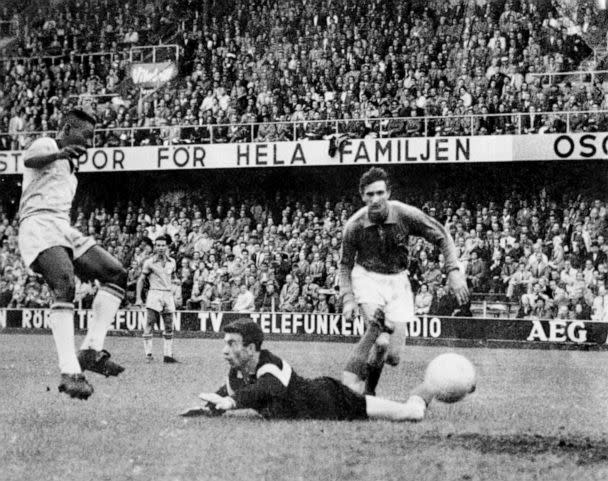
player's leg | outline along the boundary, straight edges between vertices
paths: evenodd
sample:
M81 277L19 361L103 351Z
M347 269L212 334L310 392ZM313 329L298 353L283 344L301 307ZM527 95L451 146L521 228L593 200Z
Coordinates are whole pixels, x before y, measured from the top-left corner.
M162 316L164 325L163 338L163 363L175 363L179 362L173 357L173 346L174 316L174 312L170 311L163 311Z
M110 360L110 355L107 350L103 349L107 332L115 317L125 293L127 273L119 261L98 245L92 245L74 260L77 275L84 280L90 280L97 279L101 285L93 301L93 317L79 354L79 358L86 369L108 376L116 376L124 371L123 367Z
M84 377L75 351L74 328L74 307L73 303L75 292L74 270L71 255L67 248L60 246L53 246L41 252L32 265L33 270L41 274L49 286L54 296L54 301L51 307L50 323L59 361L60 370L62 377L59 390L66 393L72 397L87 399L93 392L93 388Z
M375 396L375 392L388 354L391 341L394 337L395 323L387 322L386 315L381 309L375 312L374 322L380 327L380 332L370 352L367 362L367 377L365 385L365 394Z
M360 305L361 314L366 325L366 331L356 345L351 354L345 367L342 378L343 383L354 391L363 394L366 388L365 381L368 376L368 360L372 349L381 332L381 328L377 322L374 322L374 316L381 307L377 304L373 304L365 303Z
M399 364L408 333L407 323L414 315L414 303L409 280L404 273L393 277L385 283L389 299L384 309L385 318L383 324L385 328L378 338L372 351L368 364L368 377L366 383L366 394L374 395L385 363L394 366Z
M152 354L153 350L153 331L155 323L160 323L160 312L157 310L147 306L146 311L146 316L144 324L143 335L144 350L145 354L147 360L151 361L153 358ZM148 303L150 300L150 293L148 293Z
M426 405L423 399L411 397L407 403L401 403L373 396L365 395L367 416L371 419L383 419L395 421L420 421L425 417Z

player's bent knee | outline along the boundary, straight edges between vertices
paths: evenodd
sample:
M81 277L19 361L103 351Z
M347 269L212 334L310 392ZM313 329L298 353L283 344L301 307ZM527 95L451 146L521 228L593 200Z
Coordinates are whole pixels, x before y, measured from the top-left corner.
M54 277L51 287L54 293L57 302L73 302L75 297L75 282L74 277L68 273L60 273Z

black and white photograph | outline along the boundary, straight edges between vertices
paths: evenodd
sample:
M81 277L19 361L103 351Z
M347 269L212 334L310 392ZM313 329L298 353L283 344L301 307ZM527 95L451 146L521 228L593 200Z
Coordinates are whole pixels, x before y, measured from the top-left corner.
M604 0L0 0L0 481L608 481L608 2Z

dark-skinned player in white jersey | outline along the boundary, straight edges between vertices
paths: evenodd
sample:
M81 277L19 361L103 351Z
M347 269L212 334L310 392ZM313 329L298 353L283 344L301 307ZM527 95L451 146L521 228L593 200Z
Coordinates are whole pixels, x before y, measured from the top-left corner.
M121 263L96 243L93 238L85 236L70 225L70 211L78 183L75 175L80 157L86 154L86 148L91 146L94 133L95 119L91 112L75 109L66 114L56 139L43 137L34 141L24 154L24 171L19 212L19 249L26 265L41 275L48 284L53 294L50 322L58 356L61 375L59 390L73 398L86 399L95 391L83 374L84 369L108 376L117 376L125 369L111 360L109 352L103 348L106 334L125 294L127 274ZM97 280L101 285L93 301L93 318L80 350L76 353L74 335L74 316L75 274L83 281Z

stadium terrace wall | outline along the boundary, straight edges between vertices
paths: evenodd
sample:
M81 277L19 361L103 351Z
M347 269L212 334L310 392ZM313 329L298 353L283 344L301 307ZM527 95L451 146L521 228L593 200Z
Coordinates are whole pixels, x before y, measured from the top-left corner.
M555 134L414 138L389 138L346 140L334 156L329 156L329 140L189 145L102 148L91 148L79 161L79 172L105 172L245 168L305 166L326 166L384 164L501 162L605 159L608 155L608 134L604 133L590 134ZM0 151L0 174L21 174L23 170L23 151Z
M558 346L582 349L608 349L608 323L574 320L524 320L497 318L475 318L429 317L417 317L408 322L409 344L422 344L536 347L541 348ZM305 313L245 313L202 311L179 311L175 317L175 330L183 337L220 337L224 326L237 319L245 317L258 322L270 339L292 339L308 341L356 341L364 331L363 321L359 318L349 322L339 314ZM0 332L46 332L49 328L50 309L0 309ZM120 310L117 315L111 328L114 334L134 335L143 329L145 310ZM92 310L75 310L74 327L81 331L86 329L92 316ZM162 324L155 326L159 330L163 328Z

